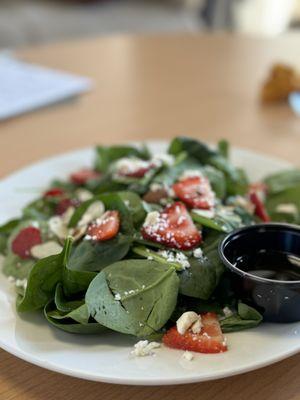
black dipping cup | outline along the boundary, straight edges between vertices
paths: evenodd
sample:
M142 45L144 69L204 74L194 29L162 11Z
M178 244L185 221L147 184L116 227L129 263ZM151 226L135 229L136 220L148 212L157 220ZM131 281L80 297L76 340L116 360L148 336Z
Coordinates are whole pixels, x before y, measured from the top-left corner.
M276 280L254 275L246 270L253 271L253 265L241 269L237 267L237 260L241 257L247 260L247 256L253 260L253 255L263 253L276 252L295 256L299 261L300 255L300 227L288 224L278 223L269 223L267 224L260 224L239 229L232 232L226 236L219 246L219 253L222 260L225 265L231 272L233 287L237 297L249 305L254 307L261 312L265 321L285 323L300 321L300 264L299 267L299 280ZM283 269L287 267L283 265Z

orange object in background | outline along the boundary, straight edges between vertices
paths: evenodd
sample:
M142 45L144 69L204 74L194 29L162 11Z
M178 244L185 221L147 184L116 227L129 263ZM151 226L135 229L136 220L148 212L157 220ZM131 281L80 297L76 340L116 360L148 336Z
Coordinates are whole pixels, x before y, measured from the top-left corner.
M286 101L290 93L297 91L300 91L300 75L298 71L291 67L287 65L281 64L275 64L272 68L270 72L269 76L262 88L261 94L261 98L263 102L271 102Z

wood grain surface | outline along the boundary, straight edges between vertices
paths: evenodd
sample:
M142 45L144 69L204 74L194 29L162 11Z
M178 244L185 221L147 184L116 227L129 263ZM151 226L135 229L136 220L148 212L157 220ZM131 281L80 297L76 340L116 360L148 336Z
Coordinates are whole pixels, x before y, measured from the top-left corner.
M285 104L261 106L258 96L261 83L273 62L281 61L300 66L299 35L295 34L271 39L259 39L218 34L212 36L200 35L178 35L141 37L119 36L56 44L19 51L19 55L27 60L91 77L94 81L94 89L89 93L71 102L54 106L4 122L0 123L0 175L3 176L35 160L79 147L99 143L112 143L153 138L165 139L182 133L213 142L224 137L236 145L243 146L281 157L299 164L300 136L300 121ZM300 355L254 372L218 381L184 386L158 387L140 387L118 386L83 381L47 371L24 362L0 350L0 400L37 400L148 399L168 399L235 400L239 399L288 400L300 400Z

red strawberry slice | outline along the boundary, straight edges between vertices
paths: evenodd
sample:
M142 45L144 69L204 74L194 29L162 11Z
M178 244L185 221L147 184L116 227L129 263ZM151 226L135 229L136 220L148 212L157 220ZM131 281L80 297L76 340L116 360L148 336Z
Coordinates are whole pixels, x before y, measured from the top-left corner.
M118 234L120 226L120 219L118 211L114 210L115 211L106 211L104 214L88 227L87 231L87 235L91 237L91 240L98 241L105 241L114 238Z
M64 195L65 194L64 190L60 188L56 188L54 187L45 192L43 196L45 198L59 197Z
M173 189L177 197L184 202L187 206L191 208L202 209L211 209L214 205L215 200L215 196L208 179L203 176L192 176L179 181L173 185Z
M71 174L70 177L71 182L77 185L83 185L87 183L88 181L99 178L101 175L100 173L94 170L86 168L84 168L80 170Z
M200 333L195 334L189 329L185 334L181 335L177 330L176 326L169 329L163 337L163 343L167 346L172 348L193 351L201 353L218 353L227 351L227 347L226 342L221 330L217 317L215 313L206 313L201 316L203 326Z
M155 164L151 162L142 160L126 160L128 159L121 161L120 165L118 167L117 174L120 176L128 177L133 178L143 178L147 172L154 168Z
M254 213L264 222L268 222L271 220L265 207L264 202L267 192L267 186L263 183L255 183L251 185L250 184L249 193L249 198L251 202L255 207Z
M57 215L61 215L65 213L69 207L73 207L77 208L80 203L77 199L64 198L63 200L62 198L56 206L55 211L56 216Z
M12 252L20 257L20 258L25 259L31 258L30 250L34 246L42 243L41 233L39 229L31 226L30 226L21 230L14 239L11 246L12 248Z
M195 226L184 204L180 202L176 202L165 207L158 215L156 220L148 223L146 219L141 231L141 232L144 239L163 244L168 247L175 248L182 250L190 250L201 243L202 238L200 233Z

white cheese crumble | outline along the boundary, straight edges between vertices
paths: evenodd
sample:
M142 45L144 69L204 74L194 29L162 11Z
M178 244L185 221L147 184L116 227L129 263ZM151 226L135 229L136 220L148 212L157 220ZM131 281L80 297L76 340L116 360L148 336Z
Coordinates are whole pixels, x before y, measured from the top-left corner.
M195 322L199 320L199 315L196 313L192 311L188 311L188 312L183 313L176 323L178 333L182 335L184 335L188 329L190 329Z
M193 252L193 254L194 258L198 258L199 259L203 258L203 252L201 248L196 248Z
M188 361L192 361L194 359L194 355L193 353L189 351L185 351L182 356L182 358L183 358Z
M132 350L131 354L138 357L149 356L154 355L155 353L153 350L158 348L161 347L161 344L157 342L150 342L147 340L141 340L134 345L134 349Z
M279 213L288 214L297 215L298 213L298 209L296 205L292 203L284 203L277 205L277 206L275 210Z
M93 198L93 194L89 190L81 188L80 188L76 190L75 194L78 200L82 202L84 202Z
M127 158L129 157L125 157L120 159L115 163L115 169L117 174L122 175L128 175L133 174L141 169L146 169L150 167L150 165L149 161L146 161L135 157Z
M120 293L116 293L114 296L114 299L118 301L122 300L121 299L121 297Z
M223 308L223 312L226 318L232 316L233 314L232 310L228 307L227 306Z
M21 288L25 290L26 290L27 284L27 279L23 278L25 279L16 279L15 283L16 287Z
M186 178L199 177L203 177L203 175L201 171L197 170L185 170L181 176L179 178L180 182L182 180L188 179Z
M169 250L161 250L157 253L164 258L169 262L175 262L180 264L183 270L184 269L191 267L187 257L184 253L180 252L177 252L175 253Z
M33 246L30 251L32 256L37 259L41 259L52 255L59 254L62 250L62 246L57 243L58 242L53 241L49 241L47 242Z
M143 225L145 227L150 226L154 226L159 223L160 219L160 215L158 211L155 211L148 213Z

